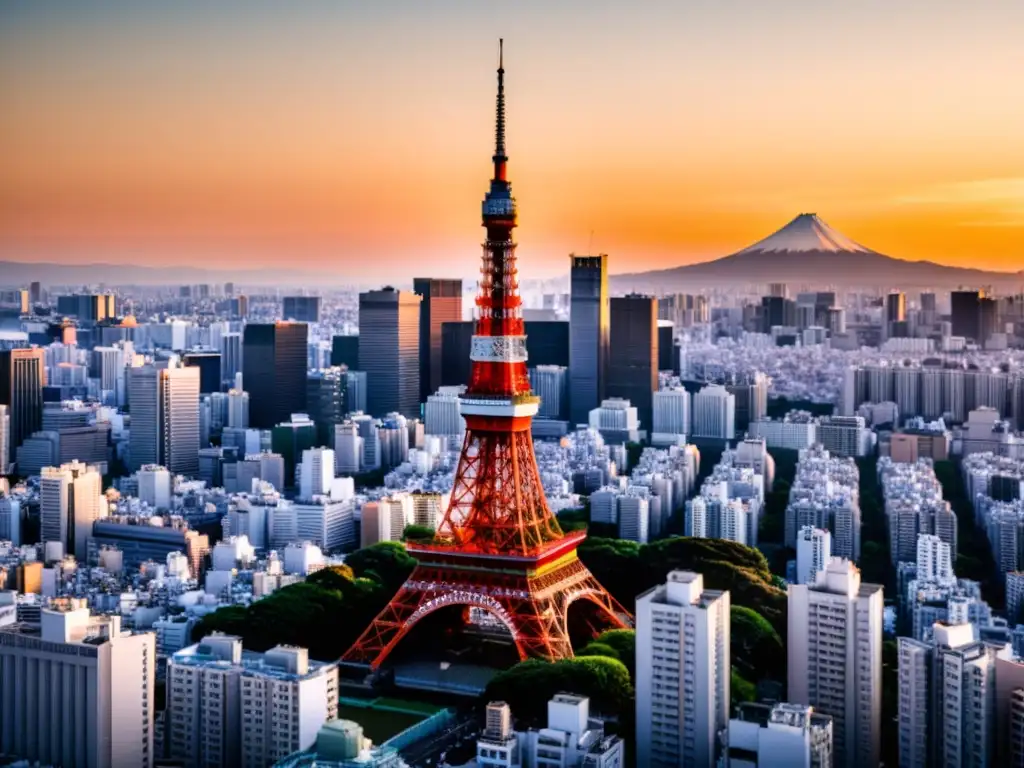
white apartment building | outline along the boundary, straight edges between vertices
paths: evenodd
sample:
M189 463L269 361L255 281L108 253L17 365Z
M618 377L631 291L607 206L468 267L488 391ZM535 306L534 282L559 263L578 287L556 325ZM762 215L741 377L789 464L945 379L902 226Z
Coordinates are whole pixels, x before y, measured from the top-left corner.
M917 537L916 560L916 578L920 581L943 581L955 579L950 546L938 536L930 534L921 534Z
M40 532L43 543L60 543L65 554L74 555L79 562L87 562L87 540L92 535L92 523L108 515L106 500L102 492L102 476L96 469L77 461L57 467L43 467L40 479Z
M173 486L173 479L170 472L164 466L149 464L141 467L135 474L138 485L138 498L148 504L154 509L166 510L170 508Z
M872 430L868 428L862 416L824 416L819 421L817 432L818 442L823 445L826 450L835 455L849 457L860 457L868 455L873 450L875 442L875 436Z
M680 386L675 386L659 390L653 393L653 408L652 443L656 445L676 444L679 439L690 433L690 396L686 389Z
M808 412L792 411L782 419L763 418L751 422L748 428L748 436L763 439L768 447L798 450L809 448L818 442L818 420Z
M174 654L167 662L167 746L171 758L183 761L186 767L263 768L292 753L311 748L323 723L337 717L338 677L336 664L309 661L306 649L279 645L262 655L243 651L240 638L216 633Z
M712 438L730 440L735 438L735 396L722 385L712 384L705 387L693 395L692 410L692 432L695 437Z
M153 761L156 653L155 636L151 633L132 635L122 633L119 616L91 616L88 608L65 606L60 610L42 609L40 625L15 623L0 628L0 669L4 694L0 699L0 752L47 765L86 766L91 768L152 767Z
M818 574L824 570L831 557L831 535L828 531L810 526L804 526L799 532L797 537L796 578L796 584L812 584L816 582Z
M933 642L924 642L906 637L899 637L899 734L900 766L904 768L926 768L933 765L984 766L995 765L996 743L996 659L1010 660L1013 648L978 641L976 627L965 623L953 625L938 622L933 629Z
M650 533L651 501L649 490L644 487L631 486L624 495L617 496L617 507L618 533L619 538L630 540L643 544L648 542Z
M631 405L630 400L619 398L608 398L602 401L600 407L594 409L589 412L589 422L590 428L598 431L608 444L619 444L629 442L635 442L639 440L639 421L637 408Z
M832 717L815 712L813 707L785 703L767 704L746 702L738 705L736 715L729 723L727 755L719 768L833 768Z
M665 584L653 588L638 597L636 604L636 645L637 649L636 698L637 765L659 768L679 767L710 768L716 765L721 739L728 725L730 698L730 597L728 592L705 590L701 574L685 571L672 571Z
M812 585L791 584L788 589L788 697L791 702L814 707L815 711L832 717L836 768L858 768L879 763L881 728L883 591L881 586L861 583L860 572L850 561L833 557Z
M412 524L436 530L447 511L450 499L450 494L444 493L413 492L411 496L412 506Z

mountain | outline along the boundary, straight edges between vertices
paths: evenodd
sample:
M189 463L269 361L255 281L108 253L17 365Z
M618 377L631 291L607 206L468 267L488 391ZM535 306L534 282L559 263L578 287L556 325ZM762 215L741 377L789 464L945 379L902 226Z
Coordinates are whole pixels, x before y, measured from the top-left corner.
M810 286L890 286L950 288L1024 280L1024 274L988 271L942 265L931 261L908 261L884 255L859 244L832 228L815 213L801 213L782 228L760 241L733 254L712 261L649 272L611 276L612 289L658 293L693 290L710 286L781 282Z

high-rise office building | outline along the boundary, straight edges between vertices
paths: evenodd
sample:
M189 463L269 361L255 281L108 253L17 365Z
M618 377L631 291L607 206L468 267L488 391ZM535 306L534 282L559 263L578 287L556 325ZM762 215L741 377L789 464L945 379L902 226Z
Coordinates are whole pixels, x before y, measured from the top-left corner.
M243 385L250 397L250 423L253 428L269 429L280 423L288 420L293 413L306 412L307 339L309 327L304 323L278 322L273 324L249 324L245 327L243 349Z
M730 593L705 589L701 574L685 571L671 571L665 584L657 586L639 596L636 602L636 708L637 764L651 768L676 768L680 766L711 768L717 764L721 739L728 725L730 698Z
M610 338L606 386L607 396L627 399L636 407L642 428L652 430L653 412L653 394L658 388L658 335L657 302L653 297L632 294L624 297L615 297L610 300Z
M886 322L891 325L892 323L901 322L906 319L906 296L904 293L895 291L888 294L885 301L885 312Z
M283 300L282 320L309 323L318 323L320 319L321 297L317 296L285 296Z
M346 411L347 371L339 366L308 372L307 377L307 413L317 426L317 445L328 447L333 446L335 427L343 422Z
M606 380L609 352L611 317L608 281L608 256L602 254L594 256L571 255L570 290L570 419L573 424L584 424L588 422L590 411L599 407L606 396Z
M227 392L227 427L234 428L246 429L249 425L249 395L245 391L232 388Z
M335 458L333 449L323 448L304 449L300 467L299 498L308 501L315 497L329 495L334 477Z
M554 365L541 365L528 368L532 390L540 397L540 407L537 415L541 419L565 420L568 415L568 402L569 398L568 385L568 368Z
M661 443L672 443L690 433L690 395L685 388L678 386L656 391L653 396L652 440Z
M570 322L557 320L525 320L526 344L529 367L538 367L544 365L554 365L568 368L570 360Z
M464 434L465 430L465 420L461 417L460 396L465 389L461 387L440 387L438 392L428 397L424 409L424 428L425 434L449 437Z
M675 356L675 324L670 320L658 319L657 324L657 366L659 371L674 371L676 367Z
M848 559L832 558L812 585L790 584L788 590L788 699L794 703L806 705L833 718L834 763L837 768L858 768L879 763L881 734L883 589L880 585L862 584L859 570Z
M221 391L223 378L222 371L222 358L220 352L209 350L196 350L185 353L183 357L183 364L188 367L197 367L200 372L200 393L207 394Z
M39 624L16 623L0 628L0 666L4 675L4 698L0 706L0 754L15 755L34 764L112 768L153 766L156 657L154 633L126 634L121 631L120 616L91 616L88 608L42 609Z
M983 341L981 328L982 300L986 297L983 291L960 290L951 292L951 313L952 335L961 336L979 343Z
M419 316L419 360L420 390L419 398L422 403L442 386L442 324L446 322L457 322L462 320L462 281L457 279L416 278L413 281L413 291L421 297Z
M735 435L735 396L721 385L710 384L692 396L692 430L695 437L733 440Z
M102 492L102 476L95 469L76 461L57 467L43 467L40 478L40 538L45 543L55 542L60 543L64 554L73 555L79 563L87 563L87 540L92 534L93 523L107 516L106 500Z
M334 335L332 339L331 359L330 360L332 366L345 366L350 369L358 369L359 356L359 339L358 335Z
M7 405L10 424L9 441L9 455L13 456L24 440L41 429L43 402L43 388L46 383L46 370L44 350L36 348L17 348L0 351L0 405Z
M0 404L0 476L7 474L11 460L12 455L10 445L10 409L8 405Z
M317 439L317 431L315 423L304 413L291 414L289 419L273 427L271 431L271 444L273 452L283 457L285 475L284 479L285 487L289 488L294 487L296 479L296 468L305 450L316 447Z
M359 370L367 374L367 408L371 415L381 416L390 412L397 412L411 418L419 415L420 391L420 309L421 297L416 294L387 287L381 290L361 293L359 299L359 323L360 329Z
M442 381L442 386L464 386L469 384L471 373L471 362L470 354L475 327L475 323L471 321L443 322L441 331Z
M773 327L795 327L797 323L796 302L783 296L763 296L761 304L761 332L770 333Z
M221 365L223 382L233 387L236 375L243 371L242 359L243 351L242 333L228 332L221 335L219 341L219 347L221 354Z
M136 469L148 464L161 464L173 473L192 474L198 473L198 453L200 446L199 400L200 372L198 368L190 367L159 369L151 365L129 369L129 395L132 419L129 442L132 468Z
M116 317L115 297L111 294L75 294L73 295L59 296L57 300L57 312L62 315L74 316L80 321L95 323Z

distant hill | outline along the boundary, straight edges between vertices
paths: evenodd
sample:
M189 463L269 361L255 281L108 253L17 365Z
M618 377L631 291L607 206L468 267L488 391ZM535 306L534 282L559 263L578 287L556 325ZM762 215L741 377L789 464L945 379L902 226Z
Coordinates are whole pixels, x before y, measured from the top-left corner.
M984 285L1024 282L1024 273L997 272L943 265L928 261L908 261L884 255L856 243L830 227L815 213L802 213L772 235L736 253L711 261L663 270L611 276L612 288L619 291L630 290L650 293L683 292L724 284L732 285L777 282L804 285L873 286L955 288L961 286L979 287Z

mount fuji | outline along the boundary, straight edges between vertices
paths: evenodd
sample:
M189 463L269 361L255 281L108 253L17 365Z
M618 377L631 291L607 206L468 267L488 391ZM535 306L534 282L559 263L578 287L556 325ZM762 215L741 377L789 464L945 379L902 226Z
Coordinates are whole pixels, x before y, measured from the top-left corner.
M1022 273L995 272L942 265L931 261L909 261L887 256L861 245L835 230L815 213L801 213L783 227L760 241L733 254L711 261L650 272L615 275L611 277L613 289L658 292L695 290L700 283L704 286L786 282L809 286L835 286L942 287L975 286L1023 279Z

